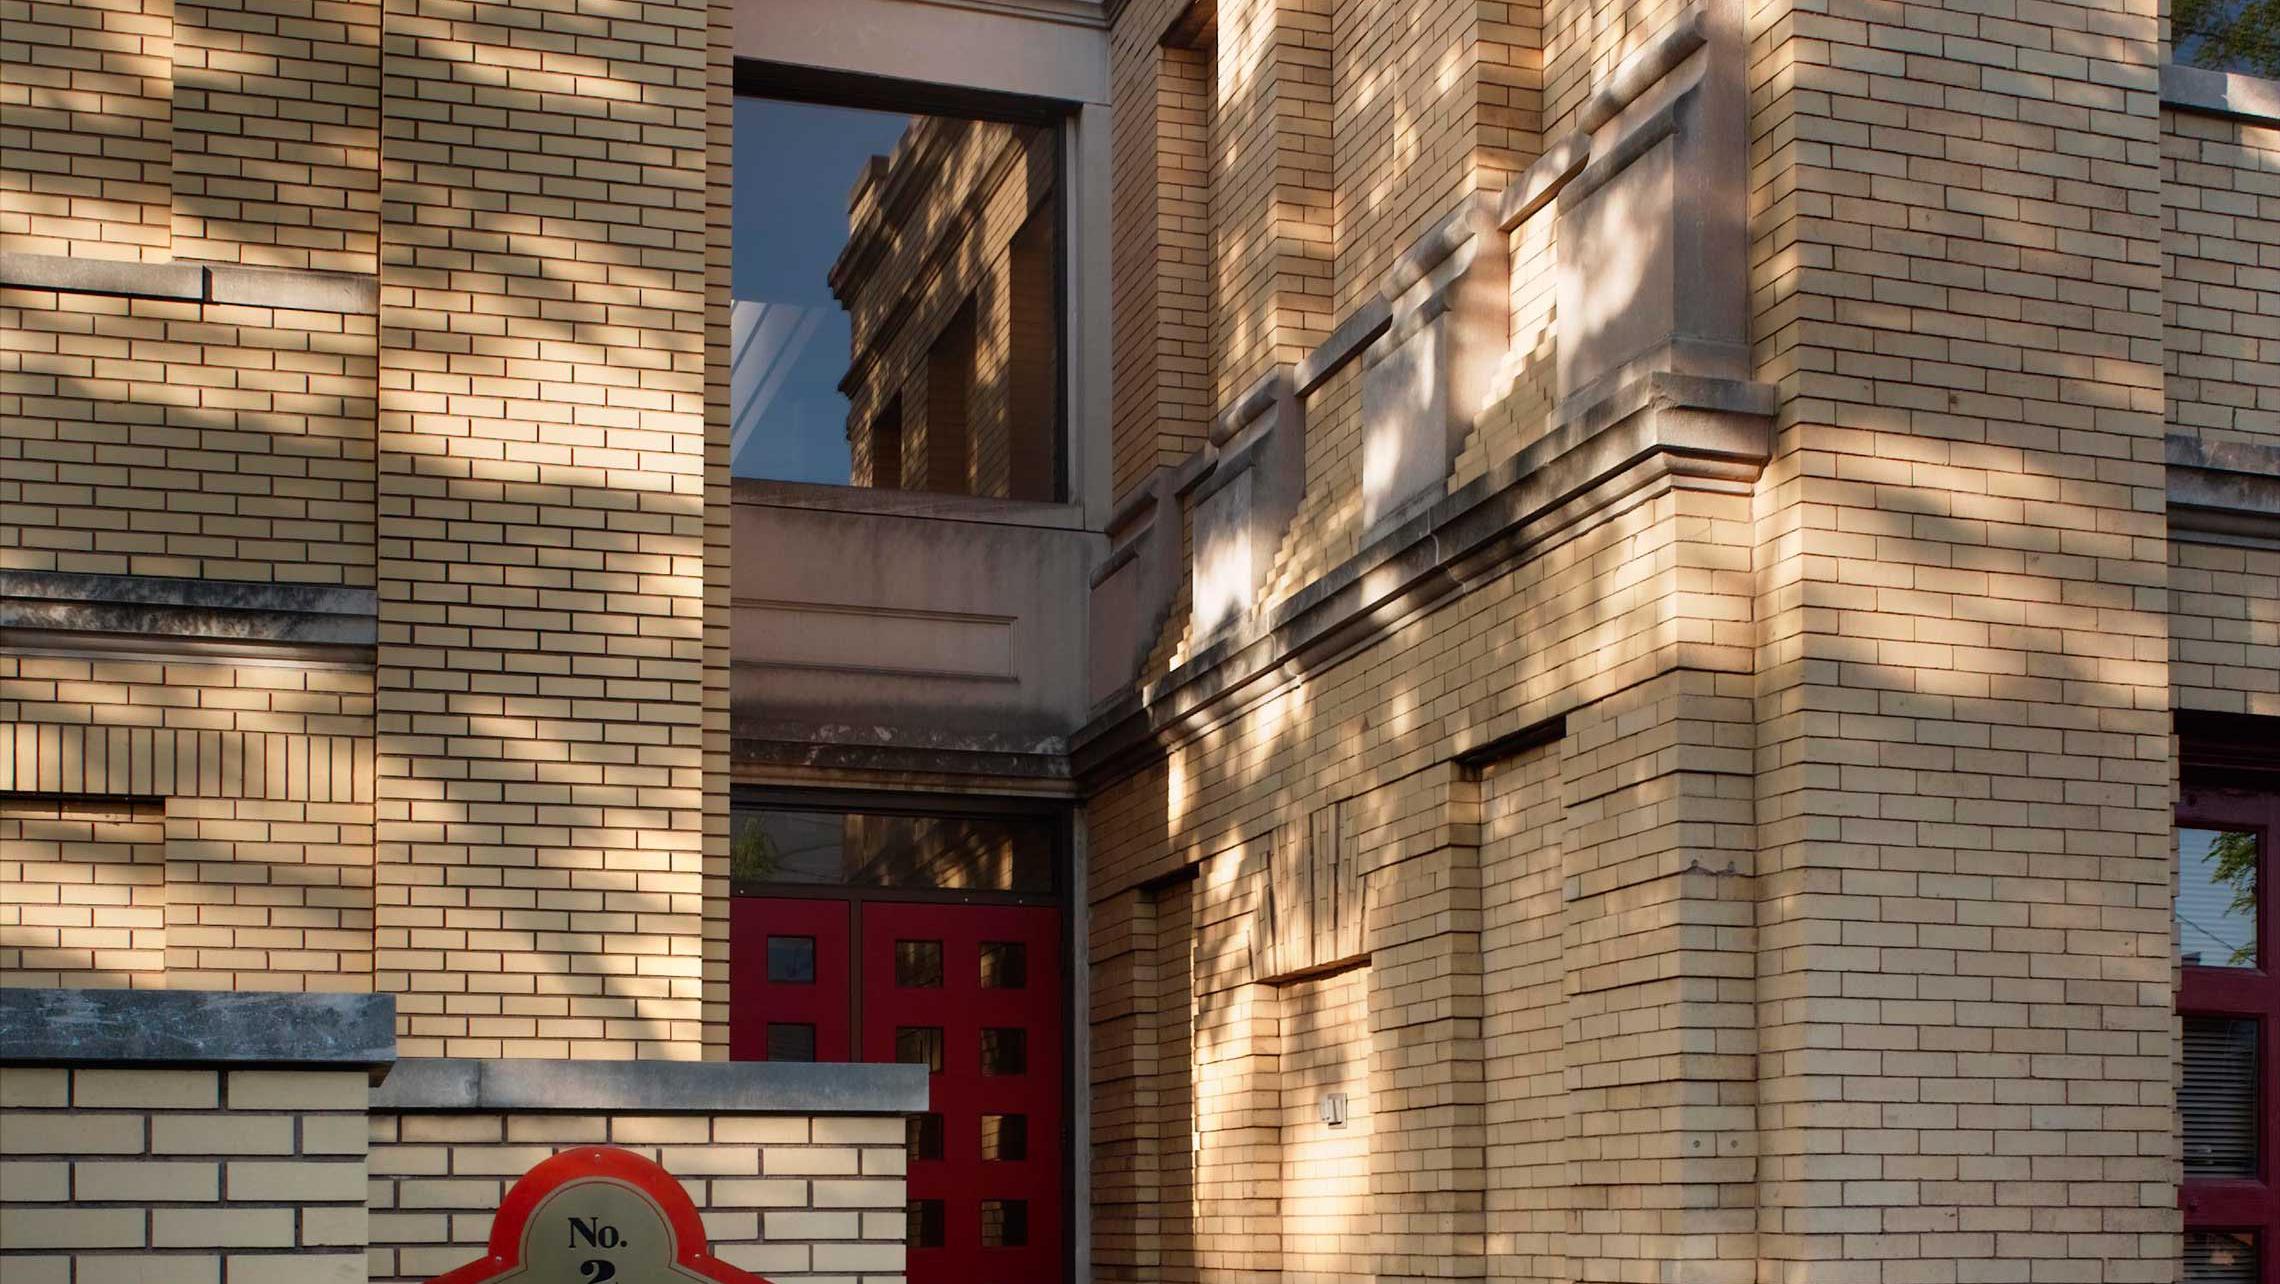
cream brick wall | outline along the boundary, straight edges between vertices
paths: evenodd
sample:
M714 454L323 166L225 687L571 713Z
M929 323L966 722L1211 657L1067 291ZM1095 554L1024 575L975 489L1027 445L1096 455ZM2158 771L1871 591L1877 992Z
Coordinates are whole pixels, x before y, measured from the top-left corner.
M615 1144L663 1164L684 1186L700 1211L714 1256L772 1279L828 1279L896 1284L903 1278L905 1219L904 1122L901 1118L455 1113L375 1113L371 1119L371 1279L375 1282L417 1282L483 1255L496 1208L514 1179L552 1153L580 1145Z
M0 51L0 250L134 261L163 261L168 257L171 144L172 0L53 0L12 5L7 12L7 38Z
M2280 718L2280 550L2202 543L2179 538L2169 549L2170 673L2176 708Z
M0 795L0 985L44 986L85 985L112 988L164 987L167 898L164 808L153 802L28 795Z
M2177 1250L2171 1074L2169 688L2162 449L2162 284L2156 5L2039 7L2030 22L1917 4L1838 14L1761 5L1753 21L1755 260L1759 373L1783 388L1782 432L1759 499L1758 799L1761 1252L1773 1277L1895 1279L2051 1276L2097 1281L2170 1279Z
M181 258L371 274L376 266L378 219L379 2L371 0L208 0L177 6L173 98L172 253Z
M2280 125L2170 110L2161 114L2165 417L2172 427L2211 442L2234 440L2269 443L2280 440L2280 332L2272 319L2280 314L2280 283L2272 279L2269 247L2280 242L2280 233L2269 220L2269 203L2280 187Z
M1216 106L1215 37L1203 32L1187 34L1172 48L1162 43L1193 7L1166 0L1128 4L1111 34L1112 119L1111 304L1115 342L1112 394L1113 492L1122 496L1154 467L1173 466L1203 443L1217 406L1213 384L1212 183L1218 162L1211 140Z
M360 1284L365 1278L367 1073L363 1070L65 1069L10 1066L0 1070L0 1272L13 1284L91 1284L96 1281L158 1279L196 1284Z
M709 807L705 789L706 628L707 470L707 131L712 113L708 6L695 2L653 8L609 42L527 28L520 6L396 0L383 13L379 477L379 615L376 964L380 987L398 993L404 1054L696 1057L701 1052L703 843Z
M367 586L373 584L375 333L370 315L0 288L0 504L10 515L0 527L0 568Z

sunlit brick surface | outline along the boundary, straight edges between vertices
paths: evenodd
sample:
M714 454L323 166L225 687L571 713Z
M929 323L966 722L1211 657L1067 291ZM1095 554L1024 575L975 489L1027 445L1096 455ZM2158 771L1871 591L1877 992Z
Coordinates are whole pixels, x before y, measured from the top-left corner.
M374 271L378 224L379 3L375 0L209 0L176 7L173 101L172 253L179 258L363 273Z
M0 568L367 586L373 584L375 335L371 316L0 288L0 396L7 408L0 444L0 501L10 516L0 531Z
M0 251L63 254L113 260L165 261L169 256L173 0L55 0L9 5L0 53L0 218Z
M701 4L571 16L555 31L527 21L520 6L394 0L383 16L380 466L379 967L382 987L399 992L407 1054L695 1057L699 1051L703 708L706 11Z

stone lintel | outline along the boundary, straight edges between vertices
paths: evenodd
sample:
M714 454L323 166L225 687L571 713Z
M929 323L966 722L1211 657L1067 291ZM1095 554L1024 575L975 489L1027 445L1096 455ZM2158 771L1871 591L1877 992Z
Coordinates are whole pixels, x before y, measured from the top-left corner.
M491 1111L638 1114L906 1115L924 1111L929 1101L925 1068L903 1064L419 1058L404 1061L372 1094L371 1110L383 1113Z
M35 571L0 571L0 638L13 645L34 645L97 634L112 642L132 638L188 642L334 648L370 648L376 644L376 594L372 589L205 579Z
M25 988L0 990L0 1064L39 1064L81 1067L362 1068L384 1074L396 1058L393 995L377 994Z
M112 260L22 252L0 253L0 287L249 306L287 310L371 315L378 311L378 284L375 276L299 269L250 267L189 261L155 262Z

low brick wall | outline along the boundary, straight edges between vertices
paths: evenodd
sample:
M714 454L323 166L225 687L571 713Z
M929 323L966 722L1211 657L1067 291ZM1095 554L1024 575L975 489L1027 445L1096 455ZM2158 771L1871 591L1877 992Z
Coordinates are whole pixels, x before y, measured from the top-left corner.
M537 1061L395 1060L393 1001L384 995L0 989L0 1279L9 1284L352 1284L423 1281L484 1255L495 1211L516 1179L552 1153L580 1145L614 1144L658 1162L684 1185L701 1212L714 1256L771 1278L901 1284L904 1258L905 1119L927 1103L922 1066Z
M904 1270L906 1113L924 1109L928 1087L923 1069L915 1066L417 1059L403 1062L372 1097L372 1280L414 1284L481 1255L498 1205L516 1178L556 1151L607 1143L653 1158L682 1183L701 1213L714 1256L774 1280L827 1278L869 1284L900 1284Z
M365 1279L367 1073L362 1067L328 1070L104 1069L0 1066L0 1275L11 1284L95 1284L112 1281L166 1281L170 1284L342 1284Z
M555 1151L583 1145L612 1143L654 1159L680 1180L701 1211L715 1257L776 1280L817 1277L901 1284L904 1258L904 1123L900 1116L617 1115L486 1111L371 1115L371 1280L415 1284L482 1255L494 1212L516 1178Z

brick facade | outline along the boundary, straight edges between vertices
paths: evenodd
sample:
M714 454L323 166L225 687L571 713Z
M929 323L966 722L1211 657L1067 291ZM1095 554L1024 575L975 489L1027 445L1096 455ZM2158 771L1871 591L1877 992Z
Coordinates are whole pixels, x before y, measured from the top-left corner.
M0 61L0 566L13 623L0 645L0 986L392 993L405 1056L703 1060L728 1055L729 783L1061 800L1078 837L1087 1268L1101 1282L1492 1279L1814 1284L2168 1284L2180 1257L2173 809L2186 773L2176 714L2230 715L2280 745L2280 415L2271 270L2280 116L2176 93L2159 6L1289 0L930 6L1080 30L1096 43L1109 137L929 115L856 191L834 287L850 313L855 485L1054 502L1111 584L1143 513L1170 580L1141 594L1136 637L1085 636L1086 603L1006 647L1130 652L1070 726L999 728L1050 769L975 768L971 726L884 725L872 745L751 767L730 724L729 195L733 78L755 17L726 0L605 13L417 0L335 4L13 3ZM900 1121L492 1111L384 1113L339 1150L309 1147L362 1105L238 1104L239 1072L9 1069L5 1260L60 1282L73 1254L162 1249L222 1282L320 1248L346 1278L420 1279L478 1244L503 1182L555 1147L603 1139L657 1154L690 1184L728 1258L777 1276L898 1277ZM358 1194L284 1190L235 1150L158 1150L160 1128L229 1125L285 1137L257 1162L371 1173L370 1259ZM1046 424L1105 459L1118 524L1060 470ZM62 627L42 595L131 580L96 628ZM1096 354L1113 377L1099 422L1072 412L1064 366ZM1055 314L1067 253L1098 257L1111 293ZM226 1244L169 1239L183 1209L229 1218ZM1097 178L1108 226L1070 235Z
M904 1124L899 1118L813 1117L456 1112L373 1114L371 1121L370 1280L415 1284L482 1255L497 1206L514 1179L552 1153L580 1145L613 1145L653 1159L681 1179L704 1218L710 1252L724 1262L774 1278L825 1279L896 1284L902 1268Z
M367 1225L366 1073L360 1068L295 1071L274 1070L9 1068L0 1071L0 1269L12 1280L57 1284L96 1280L159 1278L211 1284L365 1280Z

